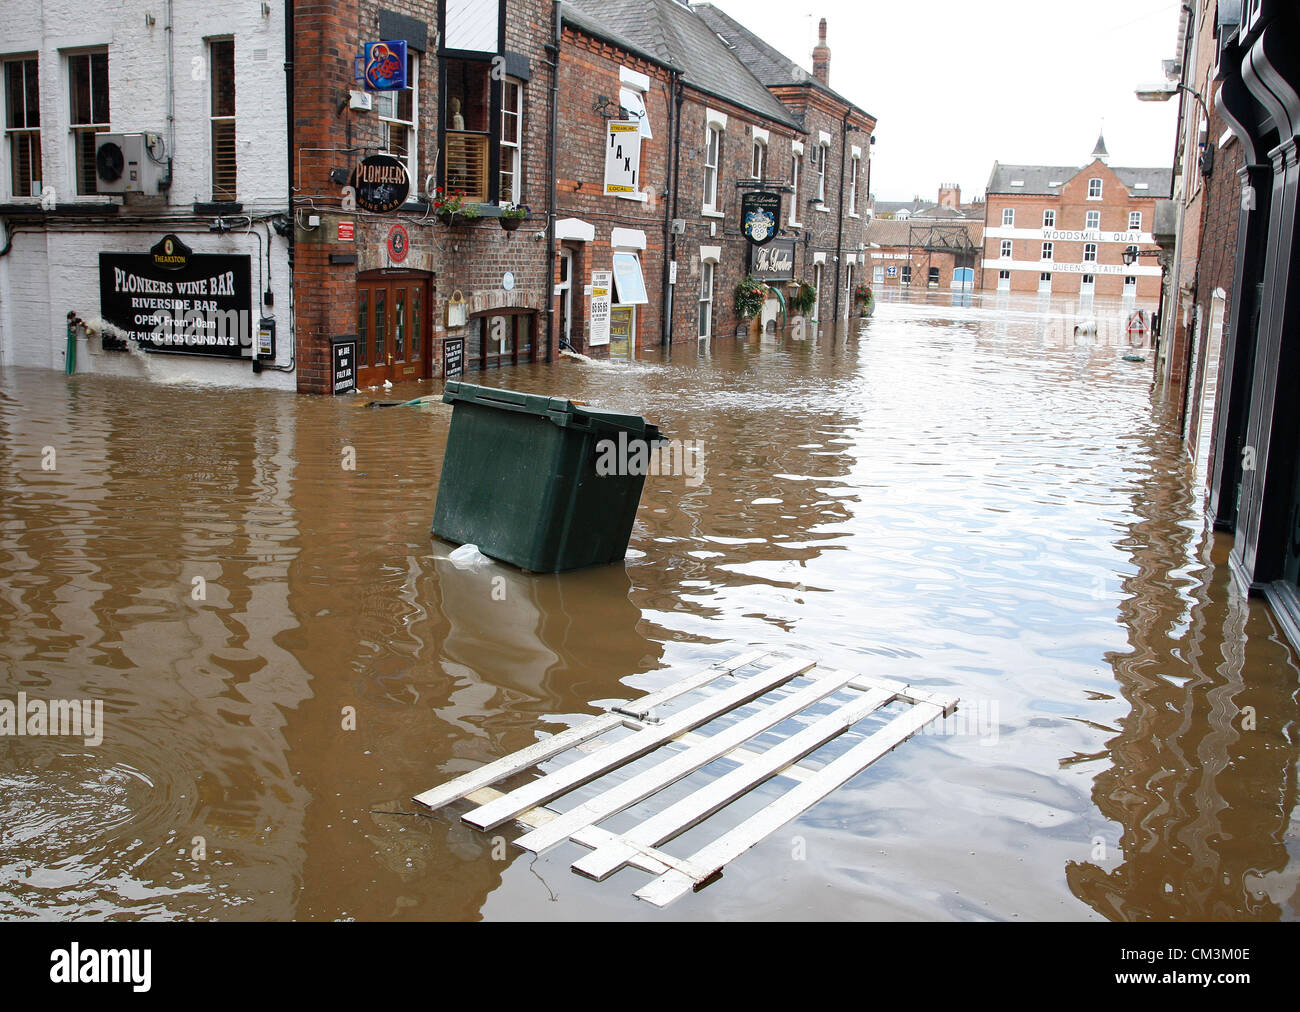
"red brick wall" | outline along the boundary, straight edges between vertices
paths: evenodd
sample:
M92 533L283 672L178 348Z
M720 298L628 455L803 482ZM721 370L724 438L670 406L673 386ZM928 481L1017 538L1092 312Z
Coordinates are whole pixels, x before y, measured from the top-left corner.
M410 252L402 267L427 273L432 279L433 374L440 375L446 296L459 289L470 303L471 312L489 312L495 308L526 307L537 311L536 346L545 347L545 316L549 295L546 244L533 236L545 228L549 188L547 146L551 78L544 46L552 37L551 4L543 0L509 0L507 7L507 49L530 58L531 80L524 86L523 201L532 207L532 218L513 234L504 232L494 217L449 228L422 211L381 214L342 210L342 189L328 179L331 168L351 169L359 159L380 145L378 114L345 108L353 82L353 60L363 41L378 39L377 12L381 6L427 22L429 50L420 58L418 170L411 182L413 198L437 165L437 123L442 111L438 91L438 64L434 47L438 29L438 3L427 0L367 0L353 7L299 1L295 3L295 48L301 55L294 67L295 211L301 225L309 213L321 217L320 228L296 230L295 289L300 391L328 392L329 336L355 332L356 274L389 267L385 242L394 222L404 224L410 236ZM337 241L337 222L355 222L355 242ZM356 264L330 264L331 255L356 256ZM507 270L514 275L515 289L506 292L502 281Z

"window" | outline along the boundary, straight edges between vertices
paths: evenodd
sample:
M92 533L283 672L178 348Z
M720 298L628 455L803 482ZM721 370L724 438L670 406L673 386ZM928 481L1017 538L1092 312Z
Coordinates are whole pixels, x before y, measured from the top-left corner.
M911 264L906 264L902 266L901 283L903 285L911 285L912 269Z
M1044 242L1042 245L1041 259L1048 262L1054 258L1054 242Z
M403 162L413 187L418 176L418 82L419 60L417 52L408 52L407 87L399 91L379 92L374 95L374 108L377 114L380 131L380 146L382 150Z
M522 115L523 87L521 82L508 78L503 81L502 88L499 164L500 168L498 202L522 203Z
M1098 200L1102 199L1103 191L1103 182L1101 178L1091 178L1088 184L1088 200Z
M237 199L237 162L235 104L234 39L220 39L209 41L210 90L211 184L213 201L233 201Z
M9 192L12 197L34 197L40 195L42 182L39 100L38 59L32 58L5 61L3 80L5 107L5 147L9 162Z
M445 84L442 90L444 143L440 165L444 185L450 193L462 193L467 201L484 203L492 199L492 190L499 186L499 180L490 179L490 146L494 129L490 113L491 81L491 63L485 60L447 58L441 61Z
M1142 225L1142 212L1138 211L1134 211L1129 213L1129 220L1128 227L1130 231L1141 231Z
M928 270L928 286L933 287L937 287L940 283L941 273L939 267L931 266Z
M1015 219L1015 208L1005 208L1002 212L1002 223L1003 227L1014 227Z
M1125 250L1125 256L1131 255L1136 263L1139 253L1139 246L1135 245L1128 245Z
M849 185L849 204L848 211L850 215L857 216L857 186L860 164L860 158L855 156L850 160L849 167L850 174Z
M1098 245L1094 243L1089 243L1084 245L1083 262L1097 262Z
M1089 274L1084 274L1082 277L1082 285L1085 287L1091 287L1095 285L1095 275Z
M714 280L714 262L704 260L701 264L701 282L698 312L698 325L697 336L703 338L711 336Z
M753 147L752 170L752 177L757 180L766 180L767 156L767 146L765 142L756 140Z
M1013 256L1013 244L1012 240L1003 240L1001 243L1000 257L1007 260Z
M1050 285L1052 278L1051 272L1042 272L1040 275L1040 284Z
M825 203L828 148L827 144L819 143L816 158L816 170L818 175L816 199L818 203Z
M1091 210L1086 213L1086 218L1085 229L1089 231L1099 230L1101 226L1101 211Z
M813 286L815 290L815 296L811 318L814 323L819 322L820 316L821 299L824 269L824 264L818 262L814 267ZM909 282L910 280L910 269L909 271Z
M108 51L72 54L68 59L70 95L70 124L76 192L82 195L96 194L95 134L109 130Z
M710 125L706 133L704 184L704 210L718 211L719 171L722 141L722 131L718 126Z
M1126 276L1124 282L1125 288L1128 289L1130 288L1135 289L1137 284L1137 278L1134 276Z
M1056 211L1051 209L1043 211L1043 229L1054 229L1056 226Z
M792 193L789 211L789 224L798 225L798 214L800 194L800 179L802 163L802 155L796 152L792 157L791 179Z

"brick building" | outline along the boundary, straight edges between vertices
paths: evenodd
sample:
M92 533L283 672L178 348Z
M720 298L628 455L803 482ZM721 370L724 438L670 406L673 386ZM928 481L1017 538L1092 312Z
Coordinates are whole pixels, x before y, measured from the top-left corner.
M694 4L691 8L731 49L747 69L787 107L803 133L794 139L789 160L781 161L778 153L769 153L772 175L790 187L785 230L796 239L795 255L798 274L819 292L813 319L832 324L851 314L852 291L865 277L865 258L871 171L871 147L877 119L830 87L831 56L826 18L819 22L819 42L813 52L811 74L711 4Z
M1170 169L1110 167L1104 141L1100 139L1089 164L1082 167L995 164L987 186L982 289L992 291L1032 292L1087 296L1123 297L1155 303L1161 294L1161 268L1148 258L1127 266L1122 258L1126 249L1155 250L1154 230L1157 202L1170 196Z
M332 342L342 338L356 341L356 375L360 387L440 375L448 337L462 338L466 372L548 357L551 258L545 239L551 194L549 166L552 6L544 0L474 0L453 4L413 0L366 1L346 7L298 4L294 27L295 51L314 55L294 62L293 208L295 216L295 271L300 391L329 391ZM369 93L357 89L355 58L365 42L406 42L408 85L401 92ZM409 198L391 210L362 207L356 173L374 156L401 161L409 181ZM432 203L441 188L475 206L477 217L440 221ZM502 228L501 204L524 204L534 211L516 232Z
M874 287L881 291L921 289L972 290L978 286L984 224L983 203L962 204L960 186L952 184L940 187L938 204L925 204L917 200L906 206L890 205L889 218L872 218L866 229L866 274Z

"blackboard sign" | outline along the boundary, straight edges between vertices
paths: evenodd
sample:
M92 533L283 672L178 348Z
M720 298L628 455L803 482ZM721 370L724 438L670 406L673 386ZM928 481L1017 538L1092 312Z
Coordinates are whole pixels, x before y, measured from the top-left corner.
M780 193L765 191L752 191L743 194L741 201L741 211L742 233L755 245L765 245L774 239L779 229L782 200Z
M796 241L792 239L780 239L761 247L751 247L751 273L757 279L769 283L779 281L793 280L796 255Z
M445 378L452 379L462 376L464 372L464 346L465 342L463 337L447 338L444 344L444 356Z
M125 347L123 333L145 350L231 358L252 357L253 330L249 255L194 254L174 236L167 236L148 253L99 253L100 316L120 331L112 342L106 338L104 347Z
M357 206L364 210L377 213L386 213L397 209L406 202L409 192L409 180L405 166L397 158L387 155L373 155L366 158L353 170L351 184L354 189Z
M335 395L351 393L356 392L356 359L357 341L355 335L332 338L332 388Z

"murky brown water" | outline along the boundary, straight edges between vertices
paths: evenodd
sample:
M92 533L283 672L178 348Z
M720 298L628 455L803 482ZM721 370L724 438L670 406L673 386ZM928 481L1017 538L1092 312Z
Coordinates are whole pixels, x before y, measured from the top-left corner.
M1149 392L1150 365L1124 362L1116 347L1077 347L1029 301L950 308L886 303L857 335L727 341L626 368L566 362L489 374L480 380L646 414L672 436L705 442L705 479L650 478L626 566L555 576L457 571L428 535L450 409L366 410L348 402L25 371L0 372L0 697L103 699L107 734L98 748L70 738L0 738L0 915L11 917L310 918L1296 918L1300 913L1300 825L1296 818L1297 666L1266 609L1229 586L1225 542L1206 535L1192 475ZM569 873L570 844L535 860L464 828L449 814L418 818L409 796L593 713L595 703L654 687L754 644L807 651L825 661L960 694L964 709L942 733L917 737L728 868L723 880L661 913L634 900L635 869L598 885ZM492 601L490 575L506 575L506 601ZM43 447L56 449L56 470L41 470ZM344 707L355 707L357 731L343 730ZM347 446L356 448L356 471L340 467Z

